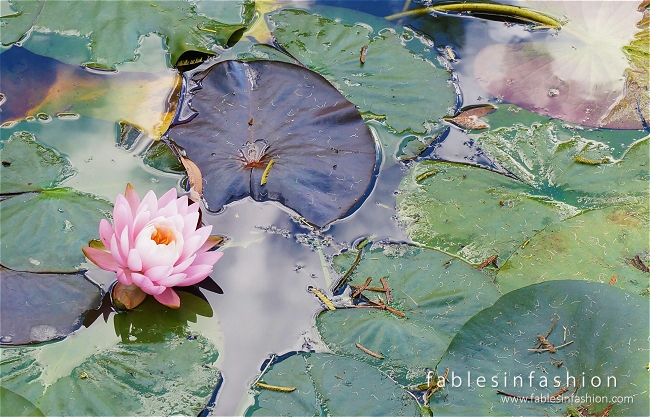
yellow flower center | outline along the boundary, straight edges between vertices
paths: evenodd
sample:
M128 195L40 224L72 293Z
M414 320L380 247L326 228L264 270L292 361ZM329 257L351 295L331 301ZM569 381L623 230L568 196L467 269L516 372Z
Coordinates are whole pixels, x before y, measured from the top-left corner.
M173 231L168 229L157 226L151 236L151 239L158 244L162 244L167 245L172 242L176 241Z

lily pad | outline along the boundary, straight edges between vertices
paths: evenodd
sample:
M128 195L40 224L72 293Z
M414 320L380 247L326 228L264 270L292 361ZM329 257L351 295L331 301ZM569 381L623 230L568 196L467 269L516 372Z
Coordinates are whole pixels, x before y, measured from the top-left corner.
M572 399L581 403L594 403L591 412L598 415L611 403L622 399L614 405L614 413L621 416L644 416L650 406L647 394L649 388L647 344L649 327L647 299L608 285L576 281L555 281L528 286L506 294L492 306L479 313L466 323L451 343L447 352L438 366L439 372L449 367L448 383L442 395L435 395L429 404L435 415L556 415L565 411L568 403L550 401L549 397L567 387L567 393L561 394L565 399L575 391L574 382L580 386ZM546 335L551 327L551 320L558 320L546 340L557 348L555 353L529 351L540 343L536 335ZM498 395L497 390L513 395L534 398L529 401ZM623 396L631 396L623 403ZM604 402L596 403L598 396ZM535 402L535 398L546 398Z
M224 24L197 13L194 5L185 1L114 2L108 1L78 2L74 1L46 1L31 26L38 31L50 31L75 34L90 39L90 43L92 66L103 68L114 68L116 64L135 59L135 53L141 36L152 33L165 37L165 43L171 56L171 62L173 66L182 53L188 50L196 50L209 53L215 44L225 46L232 34L246 26L242 24ZM2 45L8 45L17 41L17 30L12 25L17 25L21 30L26 27L25 19L18 15L4 18ZM14 0L13 4L20 12L29 10L32 14L34 0ZM240 7L240 2L231 2L233 6ZM8 29L7 38L4 31Z
M290 415L299 416L319 416L325 413L329 415L353 415L376 416L399 415L420 415L417 404L400 386L377 370L359 361L330 354L304 354L300 353L291 356L270 367L263 376L263 382L271 385L297 389L288 393L277 392L261 388L255 399L255 404L244 413L248 416Z
M81 326L83 313L98 308L101 302L101 291L81 273L71 274L39 274L27 272L21 272L0 268L1 284L0 298L1 325L0 344L5 345L18 345L30 343L38 343L63 338Z
M648 196L648 185L650 166L650 140L645 132L623 132L611 130L587 130L531 114L513 106L501 106L500 110L487 117L499 124L508 119L508 126L500 125L485 133L471 135L480 147L521 180L541 193L583 209L615 204L639 202ZM624 142L633 142L626 152L618 158L612 154L618 151L618 145L628 145Z
M26 416L30 417L45 416L42 412L28 400L10 390L0 386L0 414L7 416Z
M0 169L0 194L8 194L39 190L56 186L76 172L68 159L49 147L44 146L37 141L34 135L27 132L16 132L7 140L0 143L0 158L2 162Z
M409 236L416 242L465 260L471 264L479 265L491 256L498 255L498 263L510 257L519 246L530 237L550 224L575 215L579 212L573 207L536 194L534 189L510 177L480 168L464 165L435 161L426 161L414 165L400 185L400 193L397 197L397 207L400 221L405 227Z
M131 328L128 340L107 346L97 339L97 329L93 326L107 326L102 322L97 322L90 328L57 344L34 347L4 348L0 362L0 382L2 386L26 398L48 415L189 415L197 415L209 400L221 377L214 365L219 355L213 343L200 334L189 333L184 316L179 314L161 315L155 308L147 314L147 309L157 304L154 299L149 299L139 306L140 324L145 324L144 316L149 316L148 325ZM206 312L205 301L192 295L180 292L183 305L193 311ZM177 329L167 334L168 327ZM95 347L98 343L102 348L98 351ZM110 339L110 335L104 335L104 339Z
M384 370L403 383L413 383L415 378L424 378L426 367L433 368L447 348L451 340L465 322L475 314L496 301L500 294L488 276L464 263L436 251L425 249L418 249L408 245L389 244L380 246L364 253L363 258L352 274L351 285L360 286L369 277L373 278L371 286L381 287L380 278L384 277L391 291L393 301L388 305L406 314L404 319L390 312L367 308L338 309L321 313L317 318L318 329L328 347L335 353L357 359ZM346 253L335 258L334 264L340 267L345 265L341 272L347 271L350 259L356 257L356 253ZM375 359L356 347L356 343L383 355L385 359ZM378 293L364 291L364 295L370 299L375 299Z
M636 293L647 291L650 283L650 274L634 266L634 258L638 255L642 262L648 262L648 234L649 214L647 204L640 206L617 206L599 210L590 211L562 222L551 225L530 239L529 243L518 249L515 253L500 269L495 281L504 293L534 283L552 280L579 279L606 283Z
M184 149L185 155L199 167L203 177L204 191L203 197L209 210L216 211L226 204L250 195L257 201L271 200L277 201L294 210L311 223L323 226L348 213L364 196L372 180L376 159L375 141L356 108L322 77L304 68L283 62L267 61L240 62L224 61L196 74L185 87L187 92L174 123L167 134L169 139Z
M100 219L105 218L113 209L107 201L67 189L55 189L34 193L24 193L0 201L0 215L2 219L0 264L15 270L37 272L76 272L86 260L80 248L97 236L97 229Z
M456 104L455 93L448 72L407 49L404 44L407 40L391 29L384 29L374 36L367 25L347 25L299 10L283 10L266 16L274 27L273 32L276 41L291 54L313 70L324 76L345 94L346 98L358 106L362 113L386 117L386 123L399 133L410 129L413 133L423 133L428 129L425 125L449 114ZM367 47L364 64L360 62L361 49ZM412 37L411 42L419 42L418 38Z
M519 42L512 44L488 45L476 56L474 72L479 83L491 94L530 110L563 120L587 126L627 129L640 129L650 117L648 108L647 75L639 77L639 70L647 72L647 46L643 49L646 55L645 62L640 68L627 58L623 48L631 46L639 29L634 25L642 19L642 14L637 11L638 3L628 1L588 3L576 1L570 2L532 2L525 3L530 7L553 16L564 17L568 20L555 37L549 34L547 42Z

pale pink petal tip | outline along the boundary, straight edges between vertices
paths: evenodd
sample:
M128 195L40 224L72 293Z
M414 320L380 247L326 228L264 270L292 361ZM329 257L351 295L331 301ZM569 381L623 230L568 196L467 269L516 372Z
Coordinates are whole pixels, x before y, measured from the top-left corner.
M88 259L94 263L99 267L105 270L116 272L118 270L119 266L112 256L110 252L103 251L101 250L89 247L83 247L82 250L85 255Z
M180 307L180 299L177 293L171 288L167 288L165 291L158 295L154 295L155 299L162 304L172 308L176 309Z

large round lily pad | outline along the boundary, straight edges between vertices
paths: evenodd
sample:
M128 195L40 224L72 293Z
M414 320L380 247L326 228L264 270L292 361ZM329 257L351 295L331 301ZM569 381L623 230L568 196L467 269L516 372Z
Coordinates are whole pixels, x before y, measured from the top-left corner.
M308 221L319 226L325 225L344 215L363 198L372 180L376 159L375 141L356 108L321 76L299 66L282 62L268 61L241 62L237 61L224 61L186 80L186 92L175 121L167 134L168 138L184 149L187 157L199 166L203 180L203 197L209 210L216 211L224 205L249 195L258 201L275 200L296 211Z
M555 281L528 286L504 295L492 306L479 313L466 323L451 343L447 352L438 366L439 374L449 367L449 382L443 394L434 396L430 405L435 415L536 415L557 415L567 411L567 405L576 406L575 402L551 402L549 397L568 387L566 393L557 395L567 398L575 391L574 382L580 387L572 398L581 405L591 404L589 415L600 415L609 404L614 403L613 416L646 416L649 408L648 350L649 324L647 299L605 284L575 281ZM556 352L543 351L539 352L529 351L539 344L538 333L554 346ZM497 389L511 395L534 398L528 401L498 394ZM551 320L555 320L556 324L551 332Z
M390 312L366 308L351 308L326 311L317 317L317 326L325 342L333 352L352 357L385 370L404 383L414 383L416 378L424 379L426 367L433 368L461 326L472 316L498 299L500 294L488 276L464 263L434 250L418 249L408 245L389 244L380 246L364 253L363 258L352 274L352 285L361 286L368 276L374 278L370 286L381 287L380 278L384 278L390 288L392 301L389 305L404 313L407 317L401 318ZM356 253L347 253L334 259L335 265L340 266L355 257ZM373 358L356 347L357 343L384 356L383 360ZM364 295L374 300L378 293L366 291ZM343 273L349 268L346 264Z

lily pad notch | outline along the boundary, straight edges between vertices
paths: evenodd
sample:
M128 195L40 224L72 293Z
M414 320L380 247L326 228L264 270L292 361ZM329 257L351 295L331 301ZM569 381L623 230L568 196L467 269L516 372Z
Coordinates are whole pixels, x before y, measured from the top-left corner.
M357 108L323 77L298 65L276 61L224 61L207 68L201 67L184 75L181 103L170 128L163 138L182 160L188 159L198 166L203 191L202 196L208 210L217 211L227 204L249 196L258 201L276 201L293 210L314 226L322 227L354 211L369 193L377 173L380 151L375 139L363 120Z

